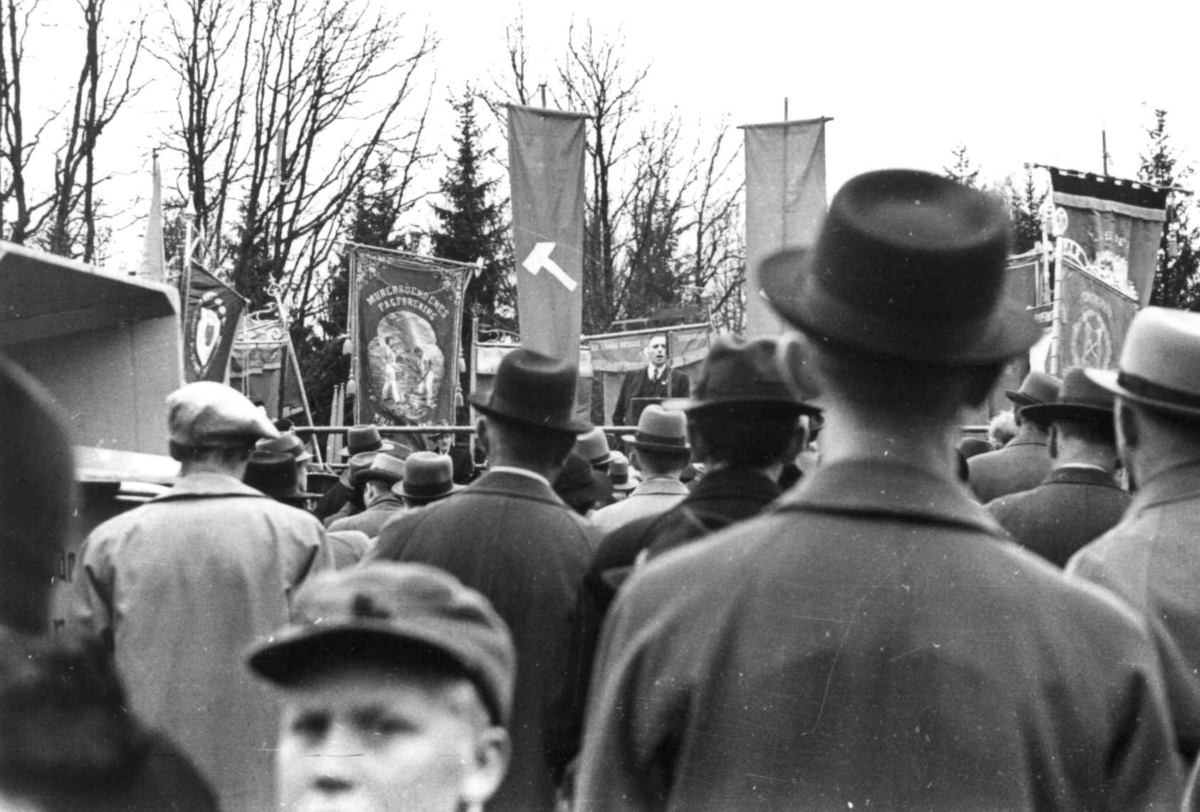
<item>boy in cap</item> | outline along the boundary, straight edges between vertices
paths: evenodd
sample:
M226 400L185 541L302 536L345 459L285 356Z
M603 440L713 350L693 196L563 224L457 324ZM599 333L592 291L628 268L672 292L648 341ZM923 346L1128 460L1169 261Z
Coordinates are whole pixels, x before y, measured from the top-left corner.
M249 400L232 388L212 382L196 382L175 391L167 399L171 455L181 463L180 479L169 492L98 526L82 545L75 574L70 619L79 627L108 641L135 713L150 726L164 731L189 755L218 794L222 809L263 809L271 806L270 757L262 748L277 725L276 712L261 688L234 666L245 647L289 620L291 594L313 570L333 567L322 525L308 513L275 501L241 482L256 440L279 437L276 428Z
M762 268L764 290L775 310L804 336L803 354L784 353L784 374L812 376L829 422L822 435L823 464L768 512L648 563L623 587L605 623L589 702L577 809L1109 809L1171 808L1180 801L1182 773L1174 751L1157 655L1143 622L1110 596L1068 580L1044 561L1017 548L955 479L953 437L961 410L983 401L1007 360L1026 352L1041 334L1030 313L1003 298L1009 221L999 201L930 173L894 170L858 175L838 192L812 249L789 249L768 257Z
M1120 455L1138 490L1119 524L1075 554L1068 563L1067 572L1113 591L1133 608L1144 613L1158 635L1169 683L1171 708L1177 726L1179 750L1191 759L1200 751L1200 645L1200 549L1196 546L1200 528L1200 314L1146 307L1132 321L1122 349L1118 371L1086 370L1088 378L1116 396L1115 424Z
M271 684L284 705L276 758L277 798L280 809L351 808L358 810L429 810L435 812L481 809L503 781L509 758L509 741L505 728L511 713L516 661L509 630L484 597L441 570L424 565L381 562L312 579L297 595L295 621L249 654L249 668Z

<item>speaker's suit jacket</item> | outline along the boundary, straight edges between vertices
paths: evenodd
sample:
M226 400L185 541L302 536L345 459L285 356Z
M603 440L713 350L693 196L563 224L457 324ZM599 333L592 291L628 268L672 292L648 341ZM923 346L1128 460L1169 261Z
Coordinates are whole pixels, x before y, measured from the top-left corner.
M612 425L636 425L640 416L640 410L636 409L632 402L634 398L643 397L668 398L687 398L690 393L690 380L685 373L667 367L668 374L655 381L650 381L648 368L644 367L626 374L623 380L613 414Z
M455 496L399 516L384 527L368 560L420 561L446 570L487 597L512 631L518 659L514 714L509 730L514 744L508 775L498 794L488 803L488 810L551 810L554 803L554 778L577 751L591 653L597 632L598 614L590 594L581 589L598 531L571 509L540 479L506 470L488 472Z

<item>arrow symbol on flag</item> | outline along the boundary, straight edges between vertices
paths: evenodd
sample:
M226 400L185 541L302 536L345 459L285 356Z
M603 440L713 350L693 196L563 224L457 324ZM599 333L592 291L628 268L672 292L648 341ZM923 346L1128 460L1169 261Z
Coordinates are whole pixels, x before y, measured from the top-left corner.
M538 242L522 264L527 271L536 276L543 268L560 281L569 292L574 292L578 283L573 279L556 263L549 256L557 244L553 242Z

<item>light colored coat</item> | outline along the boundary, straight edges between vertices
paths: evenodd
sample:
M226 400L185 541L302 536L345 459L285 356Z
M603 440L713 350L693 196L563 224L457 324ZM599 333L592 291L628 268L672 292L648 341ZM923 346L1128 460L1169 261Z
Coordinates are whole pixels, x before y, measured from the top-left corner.
M322 527L312 515L274 501L230 476L203 472L182 479L170 492L98 526L83 543L74 577L70 622L113 641L116 663L134 712L149 726L163 731L189 755L219 796L221 808L228 811L273 809L273 752L278 730L276 702L243 664L244 651L289 622L291 596L310 572L334 566Z

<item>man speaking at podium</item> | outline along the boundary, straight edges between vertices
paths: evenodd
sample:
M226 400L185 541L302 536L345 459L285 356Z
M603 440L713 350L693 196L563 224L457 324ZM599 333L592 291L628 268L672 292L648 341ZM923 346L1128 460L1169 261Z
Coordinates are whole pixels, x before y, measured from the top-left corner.
M669 398L687 398L690 394L690 380L686 374L673 369L668 365L667 342L665 334L652 335L643 352L648 362L646 367L626 374L621 387L612 419L612 425L623 426L637 424L643 409L648 405Z

